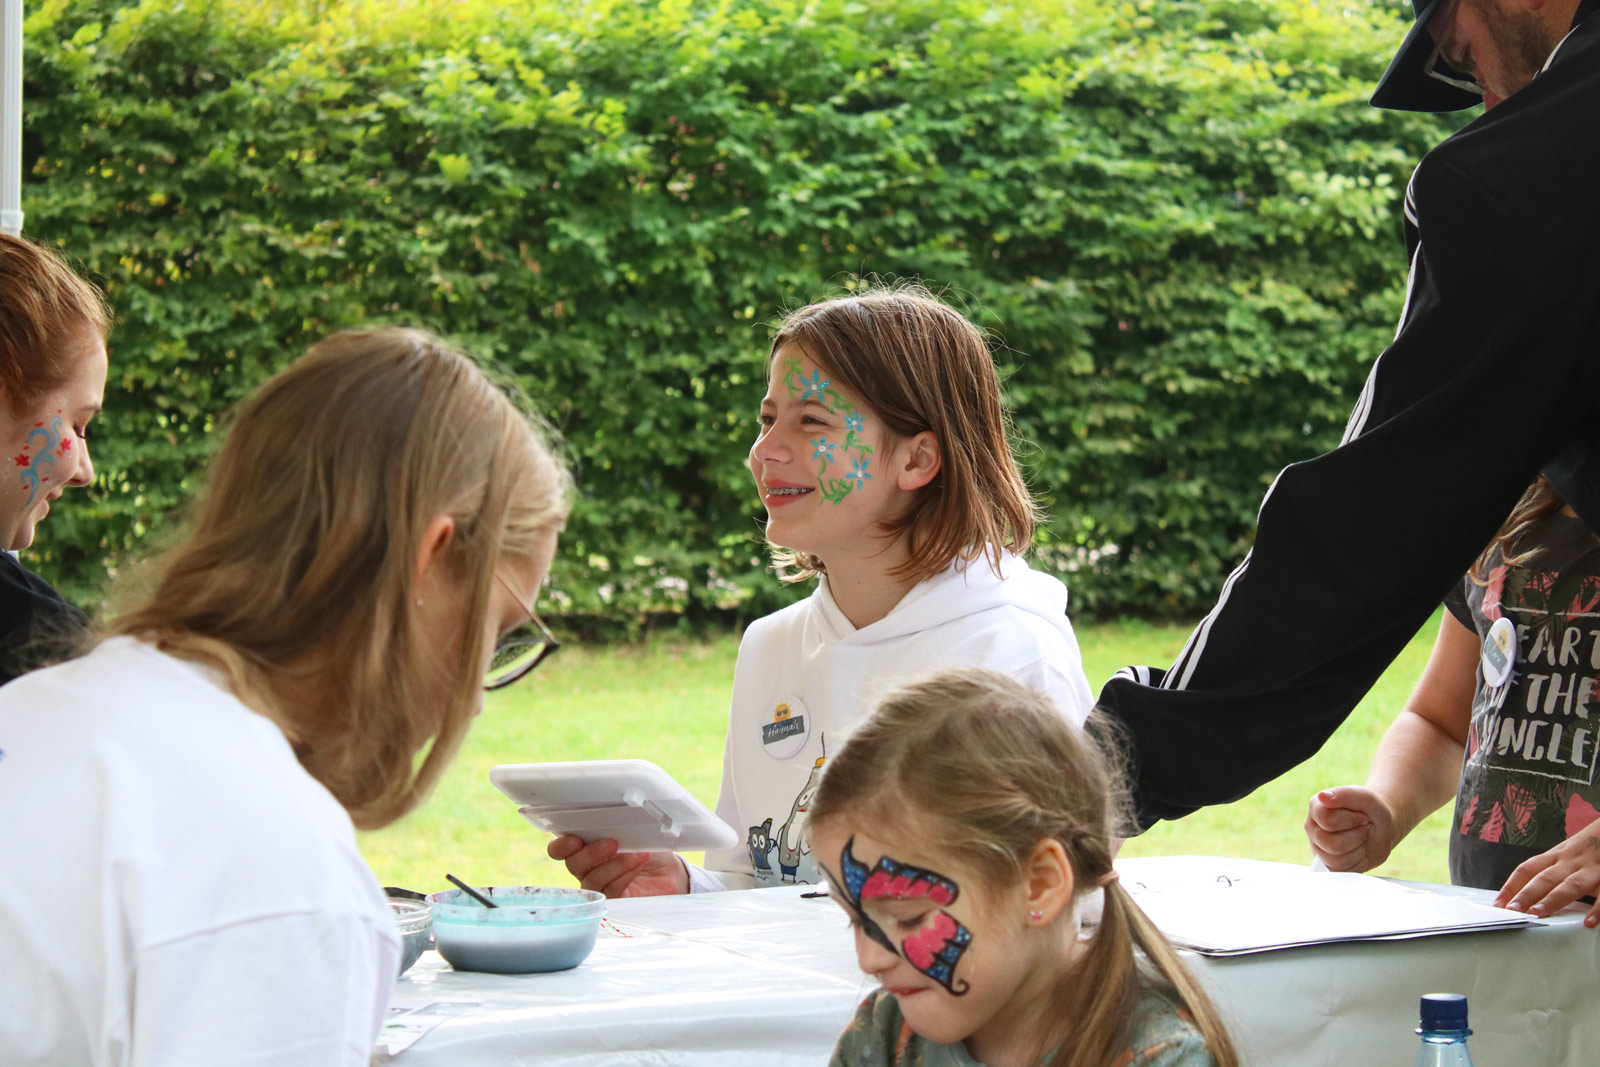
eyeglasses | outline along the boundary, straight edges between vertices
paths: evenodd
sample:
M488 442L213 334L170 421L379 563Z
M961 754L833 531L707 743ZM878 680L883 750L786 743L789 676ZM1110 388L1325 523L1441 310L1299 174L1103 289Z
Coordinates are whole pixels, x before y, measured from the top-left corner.
M1448 0L1430 20L1429 31L1436 43L1423 68L1423 73L1427 76L1450 86L1482 96L1485 91L1477 82L1460 76L1445 53L1459 0ZM1443 27L1437 34L1433 29L1435 25Z
M494 576L518 604L528 613L530 621L503 636L496 645L485 673L483 686L486 691L494 691L511 685L533 671L561 646L559 642L533 610L532 605L523 601L498 573Z

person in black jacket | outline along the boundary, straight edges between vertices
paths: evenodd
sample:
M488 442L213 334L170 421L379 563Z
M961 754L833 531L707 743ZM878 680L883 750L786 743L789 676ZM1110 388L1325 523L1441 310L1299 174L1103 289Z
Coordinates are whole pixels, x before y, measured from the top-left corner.
M1473 562L1534 476L1542 470L1582 520L1600 531L1600 195L1600 17L1598 0L1416 0L1417 20L1372 99L1377 106L1426 111L1458 110L1484 101L1494 106L1425 156L1415 171L1404 199L1410 274L1398 336L1376 360L1338 449L1281 471L1261 508L1254 548L1226 582L1220 598L1169 669L1126 668L1105 685L1099 704L1131 751L1140 826L1239 798L1315 753Z
M86 428L101 406L107 371L105 340L111 314L101 294L54 253L20 237L0 234L0 473L0 603L0 685L38 663L45 650L88 625L85 615L11 555L32 545L37 526L66 487L87 485L94 478Z

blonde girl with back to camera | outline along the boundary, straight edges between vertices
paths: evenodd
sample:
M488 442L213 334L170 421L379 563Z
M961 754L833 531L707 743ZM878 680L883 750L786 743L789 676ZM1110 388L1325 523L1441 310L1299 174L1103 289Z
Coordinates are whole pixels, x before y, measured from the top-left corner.
M368 1064L396 973L400 949L383 892L360 855L353 828L381 828L417 806L454 754L504 656L525 646L535 597L568 509L569 480L528 420L468 357L421 331L392 329L338 334L314 347L243 405L213 466L186 535L154 566L148 583L123 590L124 609L84 656L25 676L0 690L0 811L28 811L28 818L0 822L0 1061L8 1065L80 1063L198 1067L247 1059L259 1067Z
M1026 1067L1237 1067L1237 1055L1207 996L1118 880L1112 864L1117 790L1102 755L1081 731L1070 729L1038 694L995 672L965 667L896 690L831 758L812 806L809 831L834 899L851 918L860 967L882 986L865 1000L835 1049L832 1067ZM1084 900L1104 889L1101 921L1086 939L1078 917Z
M613 841L557 837L549 848L588 887L616 897L821 881L803 833L812 796L827 759L889 687L934 669L978 663L1004 671L1045 695L1069 721L1081 724L1093 702L1067 613L1067 587L1024 562L1040 515L1012 455L996 366L984 336L968 319L918 286L881 287L811 305L789 315L773 338L750 467L767 516L766 539L785 581L817 580L811 597L749 625L739 648L717 812L743 839L735 849L708 853L704 869L668 853L617 855Z

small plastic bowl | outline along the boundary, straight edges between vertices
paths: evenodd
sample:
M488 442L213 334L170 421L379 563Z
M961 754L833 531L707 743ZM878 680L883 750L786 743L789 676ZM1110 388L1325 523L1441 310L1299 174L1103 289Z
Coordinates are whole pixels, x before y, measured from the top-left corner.
M403 975L416 961L429 945L432 929L432 905L425 900L398 899L391 897L388 902L395 925L401 939L401 954L398 974Z
M496 903L497 908L485 908L460 889L431 894L428 899L433 905L433 931L439 954L457 970L512 974L554 971L577 967L593 949L606 908L603 894L585 889L520 886L483 888L476 890Z

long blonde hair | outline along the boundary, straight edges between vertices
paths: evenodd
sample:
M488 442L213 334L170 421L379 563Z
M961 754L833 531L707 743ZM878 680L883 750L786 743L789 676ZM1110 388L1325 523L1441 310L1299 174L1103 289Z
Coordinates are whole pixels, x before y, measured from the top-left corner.
M1075 881L1074 906L1112 874L1112 846L1122 807L1106 758L1042 696L997 672L963 667L911 684L891 693L829 761L809 812L811 827L846 814L854 824L934 826L928 850L951 854L996 889L1019 885L1028 859L1042 840L1058 840L1067 855ZM1050 1067L1112 1067L1129 1040L1129 1027L1144 990L1134 948L1141 948L1151 967L1144 978L1192 1015L1218 1067L1237 1067L1238 1055L1210 1000L1160 932L1115 879L1106 884L1101 921L1075 965L1058 982L1054 1020L1042 1020L1036 1055L1059 1047Z
M942 466L935 482L920 489L907 512L885 524L884 534L907 537L910 559L894 571L894 577L920 581L942 573L955 559L972 560L985 555L998 572L1003 551L1026 552L1041 516L1016 463L1008 441L1008 423L993 357L983 335L971 322L918 284L879 287L810 305L788 315L773 338L767 369L770 375L779 348L796 345L854 397L881 417L892 443L931 430L939 444ZM774 546L773 557L787 581L798 581L826 571L819 557Z
M108 633L132 635L219 670L242 701L280 726L305 768L340 800L360 828L382 827L412 809L433 785L456 749L481 700L483 623L494 573L501 560L528 558L540 533L561 527L568 509L569 479L526 416L462 353L427 333L406 328L336 333L264 385L240 410L195 508L187 536L152 567L146 593L108 627ZM463 631L447 707L425 683L437 655L421 633L412 609L414 574L424 531L441 514L456 523L448 564L467 592ZM322 699L302 699L308 687Z

